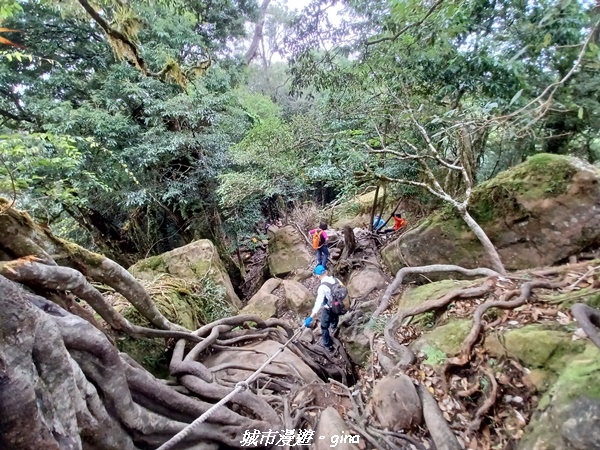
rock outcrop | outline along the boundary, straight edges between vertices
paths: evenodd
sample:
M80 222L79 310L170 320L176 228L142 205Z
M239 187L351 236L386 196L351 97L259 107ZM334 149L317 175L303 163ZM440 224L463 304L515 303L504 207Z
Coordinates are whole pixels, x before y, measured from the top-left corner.
M273 278L266 281L256 294L249 300L247 304L240 312L242 314L254 314L266 320L267 319L276 316L277 310L278 297L271 293L280 285L282 280Z
M572 157L544 154L539 154L531 157L525 162L502 173L474 189L469 211L482 227L496 247L507 269L514 270L551 265L567 258L571 255L600 242L600 169ZM479 242L462 219L451 210L447 210L431 216L417 228L408 232L382 250L382 259L393 274L405 265L416 266L432 264L454 264L469 268L490 265Z
M415 426L419 425L423 422L421 403L415 387L410 377L403 374L399 374L395 377L385 377L378 381L373 390L372 397L369 407L374 413L381 427L390 430L408 430Z
M448 356L454 356L459 353L463 342L469 333L471 327L472 321L464 319L453 320L443 325L437 326L431 331L425 333L411 344L410 347L414 352L421 352L425 354L426 358L426 363L435 366L439 366L445 361Z
M282 283L286 303L290 310L303 315L309 314L314 304L315 296L303 285L297 281L289 280L284 280Z
M362 303L357 306L357 311L349 318L341 318L342 323L339 328L339 339L343 342L349 356L353 363L362 366L368 361L368 357L370 353L370 343L368 338L364 331L367 324L372 313L376 307L374 303L369 302L367 303Z
M269 249L269 269L272 276L284 276L295 270L302 270L307 269L316 257L310 253L305 240L294 226L284 226L270 234L268 249Z
M210 279L218 286L222 286L225 290L225 297L229 304L237 308L241 308L242 304L233 287L230 279L223 265L216 248L210 240L202 239L159 255L150 257L139 261L128 269L138 280L152 281L161 274L169 274L175 277L193 282L206 278Z
M357 272L353 272L347 285L349 298L358 298L365 297L375 290L385 288L387 285L385 278L381 271L375 267L367 266L367 267Z

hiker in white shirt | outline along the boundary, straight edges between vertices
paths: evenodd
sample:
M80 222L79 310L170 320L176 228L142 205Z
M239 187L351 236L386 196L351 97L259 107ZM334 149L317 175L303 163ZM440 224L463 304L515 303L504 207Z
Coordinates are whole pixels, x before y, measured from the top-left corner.
M331 288L326 283L333 285L337 280L328 274L326 269L321 265L317 265L314 270L314 274L318 277L320 284L318 288L315 303L310 316L305 321L305 326L309 327L313 319L322 307L321 322L321 327L322 337L321 344L329 350L333 351L333 343L330 336L330 327L332 332L337 327L339 319L339 315L332 312L329 305L332 303Z

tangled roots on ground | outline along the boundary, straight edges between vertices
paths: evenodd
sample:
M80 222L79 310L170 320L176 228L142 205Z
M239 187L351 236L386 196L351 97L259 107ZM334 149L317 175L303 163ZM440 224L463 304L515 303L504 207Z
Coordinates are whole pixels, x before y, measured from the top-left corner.
M224 319L207 325L177 342L170 368L175 381L167 382L155 378L125 354L121 354L102 332L87 321L67 311L45 298L28 292L18 284L0 276L0 332L4 339L0 347L0 397L3 407L0 417L0 447L15 449L48 448L82 448L82 442L93 448L116 449L156 448L185 427L233 389L233 383L224 383L215 377L215 372L200 362L203 355L266 339L284 343L292 334L292 330L278 320L263 321L255 316L241 316ZM273 392L284 393L299 381L268 366L263 378L256 380L257 393L250 391L241 392L189 436L188 441L239 447L245 430L254 429L264 431L282 424L281 399L274 400ZM310 347L297 342L289 346L290 351L306 362L313 364L316 355ZM332 370L316 367L321 378L341 377L339 366ZM186 342L196 342L186 355ZM256 323L256 328L249 327L250 322Z

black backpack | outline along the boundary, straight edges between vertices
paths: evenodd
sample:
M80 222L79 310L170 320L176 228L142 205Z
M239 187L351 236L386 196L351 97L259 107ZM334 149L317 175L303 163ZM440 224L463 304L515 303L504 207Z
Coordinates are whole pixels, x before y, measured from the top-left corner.
M323 282L322 283L330 288L331 298L331 304L330 305L326 296L323 304L328 304L331 312L337 315L345 314L346 311L344 306L343 301L346 297L348 293L347 288L340 283L338 279L335 279L335 283Z

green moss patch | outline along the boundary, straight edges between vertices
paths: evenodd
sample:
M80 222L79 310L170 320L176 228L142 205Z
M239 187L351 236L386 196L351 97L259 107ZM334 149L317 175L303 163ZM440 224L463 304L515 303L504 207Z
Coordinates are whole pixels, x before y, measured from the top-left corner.
M405 291L399 301L398 305L399 309L405 309L414 307L419 305L426 301L440 298L452 291L456 289L469 287L480 282L477 280L442 280L413 288Z
M234 310L226 301L224 288L215 284L211 279L207 278L198 283L193 283L167 275L163 275L152 282L142 282L161 313L170 321L191 330L195 330L201 325L235 314ZM129 355L154 374L161 374L167 371L168 362L165 356L166 348L165 339L133 339L127 336L118 341L119 349ZM130 322L137 325L152 328L151 323L123 298L119 295L112 305Z
M472 320L460 319L451 321L446 324L436 327L430 332L424 334L411 345L412 350L424 352L427 356L431 355L433 360L438 360L441 352L448 356L452 356L458 354L466 337L468 335L472 325Z
M565 354L562 358L562 364L563 368L554 383L542 398L521 442L519 448L529 450L539 449L556 450L567 448L572 448L566 446L561 432L565 421L573 418L573 409L575 400L587 397L600 400L600 351L593 343L585 342L583 351L577 354Z
M563 356L567 354L575 354L583 351L585 344L580 341L572 341L571 333L560 329L556 329L554 325L531 324L518 329L509 330L500 337L493 335L487 337L484 345L489 353L496 356L507 354L518 359L527 367L531 369L538 368L559 372L565 364Z
M160 256L152 256L148 258L140 260L135 266L137 270L142 271L146 271L151 270L155 272L168 272L166 263L164 259Z
M541 400L540 407L542 408L551 402L562 404L570 401L582 395L594 398L600 399L600 350L591 343L585 343L583 346L584 351L575 355L564 355L561 362L564 368L561 372L558 378L552 387Z

